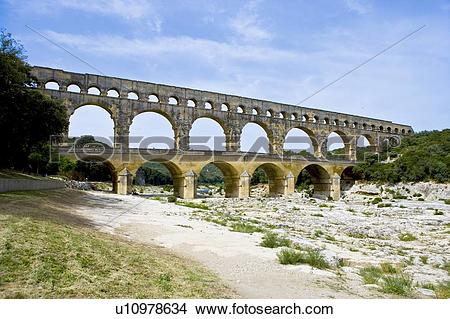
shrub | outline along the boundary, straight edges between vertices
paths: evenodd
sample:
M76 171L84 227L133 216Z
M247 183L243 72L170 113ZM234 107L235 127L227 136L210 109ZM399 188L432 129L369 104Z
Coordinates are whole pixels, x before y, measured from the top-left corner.
M362 268L359 273L362 278L363 278L363 282L366 284L377 284L379 280L382 276L382 272L381 268L373 266Z
M396 268L390 263L386 262L384 262L380 264L381 269L383 273L392 274L394 274L398 272Z
M184 206L186 207L199 209L208 210L209 208L206 204L191 202L177 202L177 205Z
M434 290L436 294L436 297L440 299L450 299L450 281L444 281L446 282L442 282L436 285L435 284Z
M423 255L419 257L420 259L423 264L427 264L428 262L428 256Z
M287 248L289 249L284 249L280 251L277 255L280 263L283 264L307 264L311 266L319 269L323 269L330 268L329 264L319 250L314 249L310 249L303 251Z
M377 197L372 200L372 204L376 205L377 204L381 202L382 202L382 198L378 197Z
M171 185L164 185L163 187L163 191L168 192L172 191L173 190L173 186Z
M262 239L261 246L269 248L286 247L290 247L292 243L291 240L285 237L282 237L275 233L271 232L266 232L268 233L265 233Z
M392 207L392 204L390 203L380 203L376 206L379 208L390 207Z
M172 195L170 196L168 196L167 201L171 203L173 203L177 202L177 197Z
M446 199L445 198L444 203L450 205L450 199Z
M417 239L413 234L409 233L403 233L398 236L400 241L413 241Z
M260 227L247 223L241 222L236 223L232 224L231 229L231 231L238 232L247 233L262 232L262 230Z
M388 276L383 277L381 288L382 292L398 295L407 296L411 292L412 284L412 279L408 275L404 274Z
M303 257L303 252L297 251L299 250L289 249L282 249L277 255L280 263L283 264L298 264L302 263Z

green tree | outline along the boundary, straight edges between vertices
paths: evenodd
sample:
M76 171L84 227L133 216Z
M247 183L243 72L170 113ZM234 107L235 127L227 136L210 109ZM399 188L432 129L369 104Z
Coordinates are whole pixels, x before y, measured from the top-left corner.
M22 45L12 38L10 34L1 29L0 34L0 135L3 139L2 152L0 159L0 167L23 169L28 169L32 163L42 165L41 160L44 156L36 154L36 149L41 149L43 145L49 141L50 135L62 133L67 128L68 120L65 109L61 102L43 95L40 91L31 89L36 86L36 81L30 74L31 67L25 61L26 57Z

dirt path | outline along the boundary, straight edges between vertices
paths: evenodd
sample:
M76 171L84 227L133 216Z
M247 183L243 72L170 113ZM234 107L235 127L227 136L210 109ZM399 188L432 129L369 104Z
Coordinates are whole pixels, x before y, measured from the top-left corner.
M229 231L227 228L203 221L189 218L193 209L132 196L120 196L104 193L90 192L86 199L86 206L77 209L76 213L93 221L103 231L119 234L135 241L160 245L168 248L180 255L199 261L216 273L243 298L345 298L372 297L367 290L361 288L361 283L352 284L347 281L344 285L340 278L334 272L318 270L305 265L295 266L280 265L276 259L276 250L260 247L261 234L247 234Z

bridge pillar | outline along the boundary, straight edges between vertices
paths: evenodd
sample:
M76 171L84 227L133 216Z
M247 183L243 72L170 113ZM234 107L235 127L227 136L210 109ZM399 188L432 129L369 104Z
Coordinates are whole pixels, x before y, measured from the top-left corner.
M174 148L177 150L189 150L189 132L191 128L191 124L187 122L179 122L176 127L173 127L175 134L175 139Z
M117 121L120 123L116 123L115 127L114 128L114 147L117 149L122 150L122 152L127 152L129 148L129 125L124 123L122 122L124 121Z
M339 175L338 174L334 174L331 178L331 180L330 197L335 201L339 200L341 195L341 190L340 185L341 187L340 181L341 179Z
M181 198L186 199L192 199L196 197L196 193L197 183L195 174L192 170L181 176L178 176L173 178L174 182L174 195Z
M240 149L240 140L241 132L240 130L235 128L231 128L226 134L226 150L230 152L238 152Z
M345 143L345 147L346 153L348 157L348 160L355 161L357 160L356 152L357 150L357 137L352 137Z
M295 179L293 174L291 173L293 172L289 172L285 179L285 189L284 194L286 195L293 194L295 190Z
M324 137L318 137L317 140L318 145L316 149L314 151L314 156L318 158L326 158L327 151L328 145L328 140L326 136Z
M124 195L130 194L132 190L132 181L133 177L129 170L125 167L123 170L118 173L117 183L117 187L115 188L117 192L117 194Z
M241 198L246 198L250 197L250 180L251 178L247 171L245 171L240 175L239 182L239 190L238 197Z

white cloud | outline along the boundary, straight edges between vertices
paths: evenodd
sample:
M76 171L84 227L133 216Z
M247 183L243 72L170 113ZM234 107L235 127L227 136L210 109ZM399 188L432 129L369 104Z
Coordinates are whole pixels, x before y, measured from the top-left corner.
M92 0L88 1L78 0L49 0L33 1L27 0L23 1L15 0L9 0L10 5L21 11L29 11L34 13L38 13L46 15L51 15L62 10L66 9L85 12L103 16L110 16L117 17L128 22L138 22L143 23L157 32L161 31L162 21L150 0Z
M138 38L131 39L126 37L102 35L96 36L88 36L54 32L55 31L48 31L44 33L51 39L64 46L82 51L113 56L127 57L134 56L159 56L163 54L189 54L194 55L206 60L215 61L222 59L232 59L256 61L283 60L292 60L298 58L298 54L293 52L264 46L248 45L241 45L185 36L173 37L156 37L151 39L145 40Z
M366 0L345 0L345 4L349 10L355 12L360 15L364 15L371 11L372 7L370 3Z
M257 12L257 5L261 2L258 0L252 0L242 7L234 17L230 20L229 24L232 30L236 32L240 36L244 38L244 40L251 41L266 40L270 39L274 36L261 25L262 21Z

